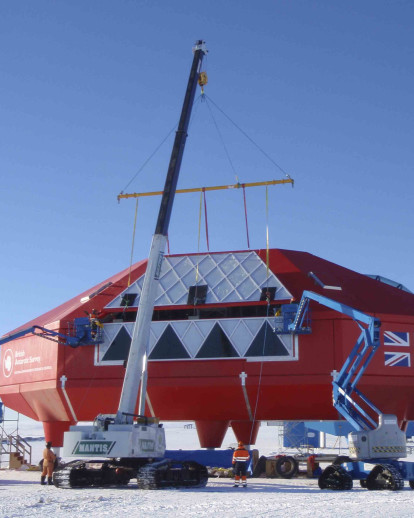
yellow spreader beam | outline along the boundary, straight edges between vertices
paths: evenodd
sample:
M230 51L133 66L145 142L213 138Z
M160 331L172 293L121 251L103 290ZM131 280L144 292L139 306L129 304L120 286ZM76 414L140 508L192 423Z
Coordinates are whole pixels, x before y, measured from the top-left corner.
M238 183L230 185L215 186L207 187L196 188L180 189L176 190L176 193L186 193L203 192L220 190L246 188L250 187L265 186L281 184L290 184L294 185L294 180L289 178L288 179L276 180L262 182L242 183ZM122 193L118 195L118 201L125 198L136 198L148 196L153 196L162 195L164 191L156 191L152 192L138 193L124 194Z

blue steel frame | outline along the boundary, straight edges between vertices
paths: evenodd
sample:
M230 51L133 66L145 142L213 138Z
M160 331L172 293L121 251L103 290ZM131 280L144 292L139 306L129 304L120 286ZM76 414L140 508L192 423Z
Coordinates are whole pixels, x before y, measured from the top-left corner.
M290 332L297 333L302 329L304 321L307 317L310 301L314 301L328 308L350 317L360 327L361 333L354 347L333 382L333 392L334 406L338 411L353 427L356 431L371 430L376 428L378 423L350 395L355 395L379 417L381 411L356 388L357 384L380 345L380 329L381 323L379 319L346 305L319 294L309 291L304 291L294 321L289 327Z

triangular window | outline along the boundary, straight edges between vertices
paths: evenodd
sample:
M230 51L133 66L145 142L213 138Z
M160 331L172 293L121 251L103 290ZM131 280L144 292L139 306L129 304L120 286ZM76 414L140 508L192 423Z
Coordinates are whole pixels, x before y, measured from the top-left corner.
M199 351L196 357L199 358L218 358L239 357L237 351L235 350L227 336L221 327L217 324L215 324Z
M244 356L248 357L269 356L289 356L289 353L283 343L278 336L273 330L267 321L261 328Z
M178 337L170 325L168 325L159 339L156 344L154 348L148 358L152 360L169 359L181 359L190 357L188 353Z
M129 351L131 342L131 338L124 326L120 330L103 357L101 361L109 361L126 360L128 356Z

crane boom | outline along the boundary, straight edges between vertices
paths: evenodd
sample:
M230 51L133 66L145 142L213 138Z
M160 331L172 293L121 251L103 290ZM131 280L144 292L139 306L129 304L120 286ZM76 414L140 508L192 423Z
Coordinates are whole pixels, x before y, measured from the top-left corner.
M123 386L115 422L119 424L132 422L140 383L141 391L139 406L139 414L143 415L145 411L146 383L147 375L147 352L149 341L150 327L164 253L166 245L169 223L182 159L184 151L189 123L202 60L207 51L204 42L199 40L193 49L194 55L180 119L171 155L154 235L152 240L136 321L134 327Z
M117 414L99 414L92 425L73 425L64 435L63 456L72 457L81 457L80 461L73 461L54 474L53 482L58 487L77 487L117 485L128 483L131 478L136 477L138 487L144 489L154 489L164 487L204 487L209 479L206 467L194 462L182 462L164 458L165 452L165 432L157 418L144 417L147 373L146 369L149 341L150 328L160 272L163 259L174 196L185 145L190 117L203 56L207 52L203 41L198 40L193 50L194 56L179 124L170 161L157 222L149 256L128 358L127 366ZM134 414L140 382L141 384L141 396L138 415Z

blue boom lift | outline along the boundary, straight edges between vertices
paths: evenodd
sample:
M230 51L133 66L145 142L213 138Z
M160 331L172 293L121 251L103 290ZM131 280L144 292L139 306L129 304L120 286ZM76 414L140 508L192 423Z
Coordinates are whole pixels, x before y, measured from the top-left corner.
M18 331L4 336L0 340L0 346L14 340L31 333L32 334L58 343L63 345L67 345L74 348L80 346L102 343L102 333L103 327L97 319L91 319L87 317L74 318L73 326L68 326L67 334L57 332L38 325L34 325Z
M314 301L324 306L349 317L357 324L361 331L360 336L339 373L335 373L333 381L333 403L338 412L351 424L355 431L348 434L349 457L338 457L334 463L326 468L321 475L318 482L321 489L345 490L353 488L353 479L360 480L361 486L371 490L401 490L404 486L404 480L408 480L411 488L414 489L414 463L397 460L407 456L405 433L399 428L396 416L382 413L357 387L358 383L380 345L380 329L381 323L379 319L322 295L309 291L304 291L293 318L285 325L291 333L300 334L311 332L309 310L310 301Z

